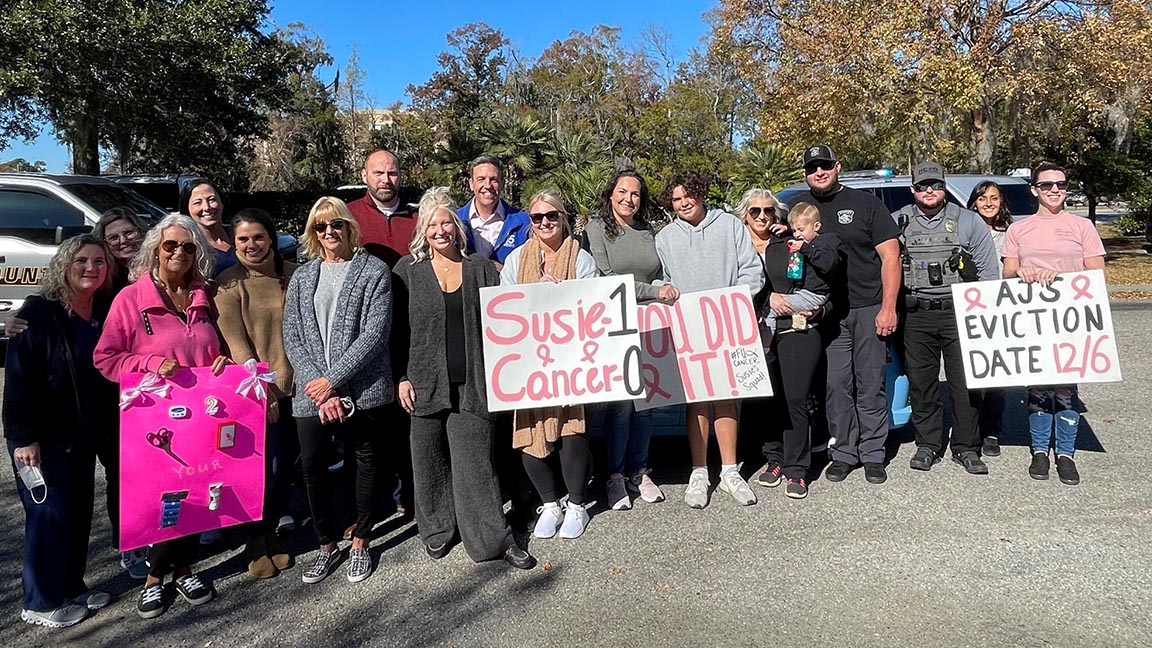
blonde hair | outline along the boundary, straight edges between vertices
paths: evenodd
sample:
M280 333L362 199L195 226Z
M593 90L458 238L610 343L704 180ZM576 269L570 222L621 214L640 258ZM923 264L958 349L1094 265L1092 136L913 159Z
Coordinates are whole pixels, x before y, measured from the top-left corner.
M104 281L97 290L101 292L111 292L113 285L113 277L116 267L114 258L103 239L93 234L83 234L69 238L62 242L43 273L41 284L40 295L46 299L61 303L69 313L72 309L72 299L76 294L76 288L68 281L68 270L72 262L81 249L89 245L98 247L105 258L106 274Z
M562 232L565 237L572 236L572 228L567 207L564 199L558 190L548 188L537 191L531 198L528 203L528 211L537 202L544 202L551 206L563 216L561 220ZM532 236L536 236L534 227L532 230Z
M211 277L215 262L215 250L208 242L201 227L190 217L180 214L170 214L159 221L146 235L131 263L129 277L133 281L147 274L155 275L159 265L159 248L163 240L163 231L171 227L180 227L186 231L196 246L196 258L189 271L191 283L203 282Z
M788 222L791 227L800 224L810 224L819 223L821 220L819 209L813 204L805 202L799 202L791 208L788 214Z
M426 260L431 257L430 245L425 234L431 220L442 210L449 213L455 229L454 244L462 253L466 253L467 243L462 223L456 212L457 206L450 196L448 187L432 187L421 196L418 207L418 216L409 250L415 263Z
M736 206L735 212L741 220L746 218L748 210L753 200L761 200L766 199L770 201L775 209L777 220L782 220L781 216L788 210L776 197L770 190L762 188L751 188L744 192Z
M317 221L330 222L337 219L343 220L347 222L345 239L353 250L358 249L360 242L360 226L348 209L344 201L338 198L325 196L318 199L310 211L305 226L302 236L302 245L307 256L312 259L321 258L323 254L323 249L318 235L312 227Z

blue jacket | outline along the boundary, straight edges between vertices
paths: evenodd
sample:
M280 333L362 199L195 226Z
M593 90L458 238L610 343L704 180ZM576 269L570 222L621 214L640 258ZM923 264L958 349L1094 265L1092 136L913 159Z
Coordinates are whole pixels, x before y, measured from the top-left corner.
M531 221L528 213L517 208L501 200L505 215L504 223L490 259L502 263L512 251L523 244L529 236L531 231ZM472 202L471 200L458 210L457 214L462 222L467 240L468 252L473 254L476 250L474 243L474 234L469 222L469 213Z

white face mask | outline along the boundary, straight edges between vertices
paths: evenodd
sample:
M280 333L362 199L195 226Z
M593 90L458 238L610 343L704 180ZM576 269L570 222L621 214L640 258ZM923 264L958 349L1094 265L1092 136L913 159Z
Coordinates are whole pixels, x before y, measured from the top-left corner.
M29 491L33 501L37 504L43 504L46 499L47 493L47 487L40 467L28 466L18 462L18 474L25 486ZM43 487L44 491L42 497L37 499L35 489Z

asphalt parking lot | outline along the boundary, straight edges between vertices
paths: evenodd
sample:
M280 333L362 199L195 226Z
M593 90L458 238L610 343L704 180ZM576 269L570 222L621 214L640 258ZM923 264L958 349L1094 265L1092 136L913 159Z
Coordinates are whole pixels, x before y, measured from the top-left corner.
M1152 489L1147 386L1152 383L1152 304L1123 304L1113 308L1125 383L1083 386L1081 394L1088 407L1078 443L1081 486L1030 480L1022 403L1011 404L1003 456L989 459L991 475L975 478L947 460L928 473L915 473L906 466L913 450L908 432L894 433L889 483L872 487L858 471L839 485L816 479L807 500L789 501L781 491L755 487L761 503L744 509L720 492L703 512L687 509L680 500L688 474L686 442L661 438L654 449L657 482L663 484L670 501L623 512L597 510L585 536L577 540L532 540L528 548L542 564L528 573L511 570L502 563L473 565L460 548L438 563L426 556L412 526L394 517L379 524L373 544L376 572L362 584L347 583L342 571L317 586L300 583L300 567L262 583L249 580L234 541L200 563L220 598L196 609L180 601L158 620L141 621L134 612L138 591L115 559L102 506L92 540L87 583L115 594L114 603L74 628L54 632L19 621L23 514L11 478L4 480L0 498L0 632L14 646L567 646L1108 646L1152 646ZM308 552L310 528L289 539L293 550Z

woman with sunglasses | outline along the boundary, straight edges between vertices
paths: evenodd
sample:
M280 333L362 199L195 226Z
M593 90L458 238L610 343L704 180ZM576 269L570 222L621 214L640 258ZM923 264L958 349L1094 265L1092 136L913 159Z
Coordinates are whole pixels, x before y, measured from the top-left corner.
M111 257L101 238L88 233L63 241L46 269L39 294L28 297L22 312L33 324L30 330L7 342L3 407L4 432L17 477L16 486L25 513L22 581L23 591L23 621L56 629L73 625L110 601L109 594L88 589L84 581L93 513L95 460L108 438L114 438L117 425L116 389L93 368L92 353L111 302ZM43 484L24 480L28 476L42 478Z
M210 367L218 375L227 362L216 326L214 310L206 291L206 278L213 266L212 255L199 226L185 215L171 215L161 220L145 237L131 267L130 278L134 280L116 296L94 355L95 367L110 381L119 382L122 373L149 372L168 378L182 367ZM194 606L211 601L214 592L191 571L198 556L198 533L150 546L147 559L149 570L137 609L143 619L155 618L164 612L163 580L170 572L174 578L176 591Z
M297 424L304 480L320 550L302 575L304 583L319 583L329 575L338 558L338 536L331 510L331 487L326 454L333 433L344 438L345 466L354 469L356 517L348 560L347 581L361 582L373 572L368 542L374 521L374 500L376 493L376 447L383 430L383 408L393 400L394 392L388 349L392 310L391 273L387 264L360 248L360 228L343 201L329 196L316 201L308 217L301 244L311 261L299 267L292 276L287 289L283 327L285 353L294 370L292 412Z
M92 234L105 242L109 248L112 261L109 270L113 297L128 284L129 265L139 248L145 229L132 209L120 206L112 208L105 212L94 226ZM118 425L108 429L110 433L97 449L99 461L104 468L106 484L106 510L109 516L113 547L118 546L119 508L119 452ZM132 579L144 581L148 571L143 550L133 550L120 553L121 563ZM27 321L12 314L5 321L5 336L12 338L27 330Z
M663 279L663 269L655 248L654 231L647 219L649 192L643 177L633 170L623 170L616 173L603 188L597 213L590 218L582 233L582 247L591 253L601 274L606 276L631 274L635 279L635 293L638 301L658 300L672 304L680 293L672 284L656 285L652 283ZM649 476L648 456L652 425L652 410L637 411L630 400L604 404L609 476L606 484L609 507L614 510L623 510L632 508L631 491L648 503L664 501L664 494ZM625 478L625 459L627 454L628 472Z
M1067 171L1058 165L1044 162L1036 166L1032 175L1032 192L1038 199L1038 212L1032 217L1013 223L1008 227L1002 251L1004 278L1016 277L1026 283L1038 283L1047 287L1062 273L1105 268L1105 251L1102 241L1093 224L1088 219L1074 215L1065 210L1068 186ZM1076 385L1049 385L1029 387L1028 403L1032 458L1028 474L1035 480L1048 480L1050 467L1049 452L1055 427L1056 466L1059 479L1065 484L1076 485L1080 480L1074 457L1080 414L1076 407Z
M267 363L277 378L269 387L265 448L265 471L264 520L246 525L247 539L244 555L248 560L248 573L256 579L269 578L291 566L291 557L279 544L276 531L279 516L289 510L289 488L291 472L298 452L295 426L290 415L293 373L285 351L282 331L286 288L296 265L284 261L275 244L275 226L267 211L249 208L239 211L233 220L234 243L239 263L217 276L217 290L214 301L219 313L219 328L234 361L240 363L250 360Z
M1001 277L1003 277L1003 263L1002 252L1007 230L1012 223L1013 219L1001 188L995 181L987 180L979 183L973 188L966 207L981 216L988 228L997 252L997 259L1000 264ZM998 440L1002 427L1002 421L1005 405L1005 389L985 389L981 405L979 423L980 431L983 438L981 452L985 456L999 456L1001 452Z
M543 503L534 531L535 538L551 538L559 532L560 538L573 539L582 535L590 519L585 506L590 457L583 405L516 410L514 418L513 447L521 450L524 468ZM599 276L595 260L572 236L568 212L562 197L556 190L546 189L535 193L528 203L532 232L526 243L507 256L500 275L502 285L509 285L591 278ZM563 480L568 493L566 510L561 511L555 483L555 469L548 458L557 450Z
M236 253L224 224L223 217L224 207L219 193L211 183L204 179L196 179L186 184L181 191L180 206L181 213L192 218L200 227L204 237L215 252L214 266L208 278L212 279L225 270L235 265L238 261Z
M536 561L517 545L502 509L503 502L493 460L495 419L487 404L479 289L500 284L495 264L480 255L467 255L465 233L447 186L429 189L420 199L418 216L408 255L396 263L396 319L407 322L403 339L406 361L397 385L400 404L410 416L416 523L427 553L435 560L447 556L458 537L469 557L476 562L500 558L519 569L530 569Z

